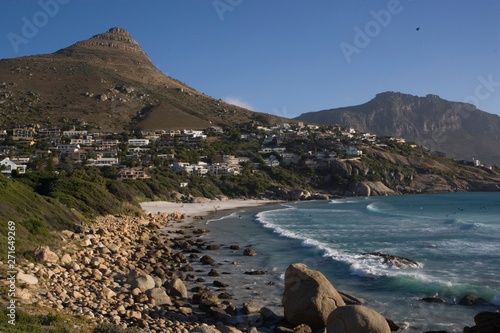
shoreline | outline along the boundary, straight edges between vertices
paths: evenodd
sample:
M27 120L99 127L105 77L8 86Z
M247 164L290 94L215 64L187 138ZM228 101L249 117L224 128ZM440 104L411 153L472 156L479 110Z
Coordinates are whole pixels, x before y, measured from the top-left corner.
M238 210L236 209L245 208L263 206L271 204L276 204L284 201L279 200L257 199L254 200L250 199L231 199L226 201L214 200L204 202L184 203L178 203L163 201L155 201L143 202L140 204L142 209L151 214L166 213L178 212L181 214L185 214L187 217L192 219L198 216L206 217L211 214L215 214L221 211Z
M149 215L145 217L106 216L98 219L96 224L75 232L65 232L68 244L57 252L67 258L59 260L61 265L23 266L25 273L41 278L38 287L50 289L50 294L38 293L33 289L23 289L37 305L67 309L75 314L98 320L107 320L123 327L148 327L144 332L163 332L168 327L175 327L175 332L182 332L201 325L217 326L222 325L236 326L246 333L253 324L251 315L245 315L245 304L255 302L271 311L280 320L261 323L263 330L284 324L281 294L284 289L282 276L284 272L279 266L267 265L271 241L274 249L279 249L272 238L263 239L258 231L250 229L246 221L257 212L278 207L285 201L271 200L230 200L192 203L148 202L141 204ZM136 275L149 276L154 280L156 291L170 290L173 279L184 281L185 295L181 297L170 294L162 298L131 286L131 279L137 279ZM58 293L58 288L67 288L66 273L76 277L71 283L75 287L69 295ZM226 224L216 231L211 227L206 229L200 225L219 220ZM226 231L236 224L241 224L237 232L240 238L233 238ZM243 251L249 248L255 250L257 254L245 256ZM50 286L44 277L44 271L51 271ZM209 306L199 300L204 297L211 301ZM409 332L416 331L417 327L410 327ZM391 318L401 323L401 318ZM211 257L209 262L201 259ZM159 306L165 300L168 304Z

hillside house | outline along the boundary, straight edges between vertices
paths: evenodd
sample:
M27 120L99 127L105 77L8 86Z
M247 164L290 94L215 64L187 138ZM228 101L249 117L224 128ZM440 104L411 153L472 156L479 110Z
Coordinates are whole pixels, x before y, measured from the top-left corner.
M42 138L60 138L61 136L61 130L57 128L45 128L47 129L42 129L38 130L38 136Z
M73 130L69 131L63 131L62 136L66 138L82 138L87 137L88 133L86 130Z
M223 128L218 126L211 126L206 129L206 132L212 134L223 134L224 132Z
M34 128L28 127L24 127L26 128L14 128L13 131L12 139L16 141L22 140L26 140L28 141L33 140L36 135L36 132Z
M273 155L270 156L264 160L264 165L272 167L275 167L280 165L280 163L277 157Z
M128 142L129 145L132 146L136 146L140 147L141 146L145 146L149 145L150 141L147 139L129 139Z
M137 167L135 168L125 168L118 171L117 178L118 180L133 179L143 179L150 178L145 172L143 168Z
M224 163L214 163L208 167L208 170L212 173L216 175L238 175L240 174L240 170L239 166L232 165L228 165Z
M0 162L0 166L1 172L4 176L9 177L11 176L13 171L17 170L18 174L22 174L26 173L26 165L19 165L15 163L8 158L6 158L1 161Z
M87 166L94 166L98 167L105 166L110 166L117 165L118 163L118 158L97 158L95 159L88 159L87 162Z

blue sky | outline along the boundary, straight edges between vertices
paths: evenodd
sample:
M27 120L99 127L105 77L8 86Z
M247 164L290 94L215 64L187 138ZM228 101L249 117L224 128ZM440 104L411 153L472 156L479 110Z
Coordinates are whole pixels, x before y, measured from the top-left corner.
M364 103L380 92L395 91L417 95L436 94L448 100L473 102L482 110L500 115L500 0L217 0L0 0L0 59L53 52L116 26L126 28L140 44L156 66L165 73L210 96L248 105L254 110L293 118L304 112ZM32 23L36 31L27 28Z

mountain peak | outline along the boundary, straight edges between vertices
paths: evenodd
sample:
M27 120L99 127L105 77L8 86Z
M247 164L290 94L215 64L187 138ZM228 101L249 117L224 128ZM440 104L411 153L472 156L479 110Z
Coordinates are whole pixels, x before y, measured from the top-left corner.
M135 41L126 29L119 27L112 27L106 32L94 36L86 40L78 42L67 48L58 51L56 53L78 58L86 58L90 56L95 56L102 60L109 62L127 62L131 59L134 64L140 64L151 65L151 61L147 55L136 40Z
M113 27L104 33L98 34L84 41L77 42L75 45L82 46L98 47L113 48L119 49L147 56L140 46L138 42L134 40L128 32L124 28L118 27Z

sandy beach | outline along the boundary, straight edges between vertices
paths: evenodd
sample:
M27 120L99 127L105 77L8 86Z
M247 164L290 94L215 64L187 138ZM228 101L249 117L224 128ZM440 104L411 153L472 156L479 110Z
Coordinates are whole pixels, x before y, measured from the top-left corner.
M167 213L178 212L192 218L196 216L206 216L227 210L235 210L241 208L255 207L260 206L279 203L281 201L271 200L242 200L232 199L224 201L216 200L207 202L193 203L176 203L164 201L159 201L145 202L141 203L141 207L148 213Z

